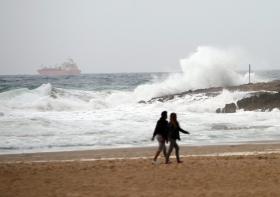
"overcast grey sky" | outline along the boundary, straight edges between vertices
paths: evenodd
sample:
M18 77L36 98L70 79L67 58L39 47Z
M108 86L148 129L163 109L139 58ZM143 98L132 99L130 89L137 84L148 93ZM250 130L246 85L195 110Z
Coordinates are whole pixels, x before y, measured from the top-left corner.
M78 64L84 73L117 72L129 72L176 71L180 70L179 59L184 58L190 53L195 51L196 47L202 45L224 47L241 47L261 61L253 66L257 69L280 68L280 57L279 53L280 39L280 1L276 0L172 0L58 0L0 0L0 74L35 74L41 64L48 65L59 63L69 57L73 58Z

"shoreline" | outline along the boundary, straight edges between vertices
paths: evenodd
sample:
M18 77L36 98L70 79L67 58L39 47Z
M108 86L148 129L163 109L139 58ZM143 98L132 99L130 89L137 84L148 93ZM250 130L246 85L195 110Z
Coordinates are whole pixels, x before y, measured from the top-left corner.
M91 161L106 160L135 159L139 158L152 159L154 154L157 149L157 146L149 146L147 147L114 148L87 150L64 151L50 152L24 153L8 154L4 154L0 155L0 163L27 162L35 162L68 161ZM248 143L242 144L220 145L191 146L184 145L180 145L180 154L182 157L217 156L255 155L259 154L263 154L280 153L280 141L262 141L260 142Z

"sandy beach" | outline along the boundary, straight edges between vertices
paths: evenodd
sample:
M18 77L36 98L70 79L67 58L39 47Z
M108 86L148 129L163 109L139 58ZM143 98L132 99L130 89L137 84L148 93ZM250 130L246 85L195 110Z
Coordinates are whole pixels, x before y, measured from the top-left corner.
M280 39L280 1L217 1L174 1L146 0L136 1L124 0L120 1L28 0L0 0L0 183L0 197L280 197L280 57L279 53Z
M1 155L0 158L0 197L23 196L97 196L214 196L280 196L280 190L279 186L280 180L280 143L274 143L272 144L256 144L221 146L189 147L185 146L181 148L181 152L183 163L178 165L172 157L172 163L167 165L163 163L163 158L160 158L160 162L156 165L151 163L151 159L155 151L155 147L140 148L131 148L67 152Z

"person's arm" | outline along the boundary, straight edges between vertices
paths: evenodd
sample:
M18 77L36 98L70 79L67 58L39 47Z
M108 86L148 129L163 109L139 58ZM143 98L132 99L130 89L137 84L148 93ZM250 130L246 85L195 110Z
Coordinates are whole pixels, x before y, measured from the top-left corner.
M187 131L186 131L180 127L179 123L178 122L178 127L180 132L187 134L191 134Z
M159 126L159 122L157 122L156 127L155 127L153 135L151 139L153 141L157 133L156 134L157 130L158 126Z
M168 121L165 126L165 135L166 133L165 137L166 139L165 140L168 145L169 141L169 126Z

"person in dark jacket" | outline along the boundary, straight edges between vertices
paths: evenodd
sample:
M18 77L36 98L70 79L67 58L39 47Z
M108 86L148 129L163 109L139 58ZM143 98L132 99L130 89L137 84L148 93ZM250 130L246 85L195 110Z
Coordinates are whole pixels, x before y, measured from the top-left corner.
M168 125L168 139L170 142L169 150L168 150L166 158L166 164L170 163L169 162L169 158L171 153L174 147L176 155L177 163L182 163L182 162L179 157L179 147L176 141L176 140L180 140L180 135L179 131L180 132L187 134L191 134L189 132L182 129L179 124L177 120L177 116L176 113L171 113L170 117L170 121Z
M152 142L156 136L157 142L158 140L159 145L158 149L154 157L153 162L156 162L158 157L162 151L166 159L166 155L167 157L165 142L167 142L168 128L168 121L166 120L167 118L167 112L165 111L164 110L161 114L161 118L158 120L152 137Z

